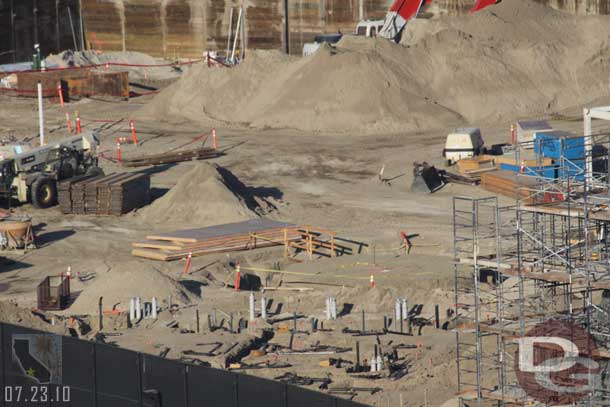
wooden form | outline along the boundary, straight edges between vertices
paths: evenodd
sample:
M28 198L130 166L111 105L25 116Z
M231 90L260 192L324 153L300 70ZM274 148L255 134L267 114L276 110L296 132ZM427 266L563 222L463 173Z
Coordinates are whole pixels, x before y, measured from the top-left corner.
M68 213L98 215L121 215L150 203L150 175L142 173L115 173L107 176L77 177L61 182L58 189L58 195L60 207L63 213Z
M486 172L481 174L481 185L485 190L516 199L518 194L521 201L529 205L534 202L533 192L539 189L538 181L534 177L519 176L515 172L504 170ZM562 200L564 196L560 193L550 191L535 199L544 202L553 202Z
M158 154L154 155L149 155L131 158L125 158L121 160L121 164L126 167L139 167L153 165L159 165L178 162L214 158L218 156L218 153L216 149L211 147L198 147L198 148Z
M467 176L471 176L477 178L479 177L481 173L492 171L496 170L496 168L494 156L486 155L480 155L482 156L477 156L460 160L457 163L458 172L462 175Z
M70 284L69 277L61 275L62 276L48 276L37 286L37 307L41 310L63 310L69 305L70 295Z
M57 84L61 83L62 90L64 101L97 95L108 96L113 96L129 98L129 83L128 72L107 72L90 69L68 69L66 70L27 72L17 73L17 85L18 89L17 93L23 96L37 97L37 85L40 80L42 85L44 97L59 99L59 95L57 89Z
M265 247L284 246L284 255L289 256L292 249L305 252L312 258L314 254L331 257L335 256L337 252L346 253L351 252L351 248L339 245L335 241L336 232L310 226L298 226L293 224L264 219L257 219L248 221L214 226L206 228L188 229L168 233L148 235L145 241L132 243L134 256L163 261L171 261L186 258L189 254L193 257L216 253L247 250Z

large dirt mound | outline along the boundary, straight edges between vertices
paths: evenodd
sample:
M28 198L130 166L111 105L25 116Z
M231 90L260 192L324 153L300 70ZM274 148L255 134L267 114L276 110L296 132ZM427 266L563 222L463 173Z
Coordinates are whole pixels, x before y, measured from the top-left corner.
M248 208L249 198L243 195L243 185L236 185L236 178L224 174L229 172L218 166L207 163L197 163L193 169L185 173L174 187L139 213L148 223L180 226L201 227L241 221L255 218L258 215Z
M142 262L132 261L127 261L118 266L99 272L95 278L89 282L81 283L76 287L80 293L68 311L73 314L96 314L99 306L99 298L103 296L103 305L105 309L110 309L117 304L117 309L128 311L130 299L134 297L140 297L143 301L150 302L152 297L156 297L160 306L171 295L173 304L188 304L195 300L196 296L185 288L182 284L152 266L143 266Z
M610 57L610 18L606 16L573 16L564 14L527 0L510 0L468 16L444 18L432 21L415 21L407 28L402 46L385 40L346 36L337 45L336 52L324 46L313 56L305 58L287 58L273 52L252 52L244 63L233 69L209 69L203 66L194 69L156 98L141 114L158 116L169 115L207 123L219 122L249 125L253 127L294 128L310 131L389 131L444 127L467 122L476 123L513 119L519 116L533 116L584 104L606 96Z

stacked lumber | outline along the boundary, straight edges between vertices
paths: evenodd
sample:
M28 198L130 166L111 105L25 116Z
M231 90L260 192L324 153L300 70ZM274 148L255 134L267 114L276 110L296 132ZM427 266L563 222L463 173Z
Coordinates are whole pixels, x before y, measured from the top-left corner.
M101 175L77 177L61 182L58 189L58 196L60 207L63 213L98 215L121 215L150 203L150 178L148 174L136 173L114 173L106 176Z
M481 174L481 187L488 191L516 199L518 194L523 203L533 203L532 195L538 187L538 181L534 178L522 176L518 177L516 172L504 170L498 170L496 171L488 172Z
M248 221L226 224L203 228L180 230L168 233L148 235L145 241L132 243L134 256L163 261L171 261L186 258L190 253L192 257L216 253L247 250L264 247L283 245L287 247L290 243L302 240L302 234L297 226L293 224L264 219L256 219Z
M492 171L496 169L495 162L495 156L487 155L482 155L469 158L462 159L457 162L457 167L460 174L464 176L468 176L472 177L479 178L481 173Z
M137 167L153 165L159 165L184 161L196 160L214 158L218 156L217 150L215 148L207 147L200 147L194 149L163 153L154 155L149 155L131 158L125 158L121 160L122 165L128 167Z
M78 214L85 214L85 187L87 182L102 176L89 176L85 175L71 178L60 182L58 186L58 199L61 211L65 214L71 213Z

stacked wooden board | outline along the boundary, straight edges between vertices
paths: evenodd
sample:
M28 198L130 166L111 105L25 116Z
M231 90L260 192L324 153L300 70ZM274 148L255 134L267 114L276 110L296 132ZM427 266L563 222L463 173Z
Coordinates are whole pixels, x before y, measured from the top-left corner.
M77 177L61 182L58 189L58 196L60 208L63 213L98 215L120 215L141 207L150 202L150 175L142 173L114 173L106 176L102 175Z
M519 176L516 172L504 170L481 173L481 182L480 184L485 190L516 199L518 194L523 203L533 203L533 199L532 196L538 187L538 181L532 177Z
M134 248L131 252L134 256L157 260L170 261L186 258L189 254L194 257L209 254L244 250L288 244L302 239L302 234L296 225L267 219L256 219L247 221L220 225L209 227L183 230L146 236L146 241L132 243Z
M472 173L476 174L480 172L483 172L496 169L494 160L494 156L488 155L479 155L481 156L476 156L459 160L457 163L457 167L460 174L464 175L468 175Z

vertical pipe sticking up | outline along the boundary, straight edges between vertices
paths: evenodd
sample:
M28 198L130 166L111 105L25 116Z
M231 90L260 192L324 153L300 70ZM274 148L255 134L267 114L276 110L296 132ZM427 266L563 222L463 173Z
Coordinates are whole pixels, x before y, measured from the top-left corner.
M261 299L261 318L266 319L267 317L267 299L263 296Z
M235 53L236 49L237 41L239 37L239 32L241 23L242 13L242 8L240 8L238 16L237 24L235 32L235 36L230 60L233 64L235 61Z
M254 293L250 292L249 297L249 320L252 321L255 319L255 304Z
M68 14L70 26L71 27L72 39L73 37L74 51L76 52L78 51L78 47L73 23L72 16L71 12L70 7L67 7Z
M398 331L399 327L399 321L402 320L401 305L401 301L398 297L395 301L395 312L394 327L395 331Z
M156 297L153 297L152 300L152 318L156 320L157 318L157 301Z
M39 81L37 85L38 101L39 124L39 128L40 146L42 146L45 144L44 125L43 99L42 98L42 85L40 81Z
M337 312L336 299L335 297L331 297L331 318L333 319L337 319Z
M135 313L136 321L138 321L142 318L141 299L140 297L136 297L135 300Z
M85 51L85 41L84 36L85 38L84 29L83 17L82 6L82 0L79 0L79 5L78 3L79 9L79 17L80 33L81 51Z
M132 297L130 300L130 307L129 318L130 322L136 321L135 320L135 298Z

